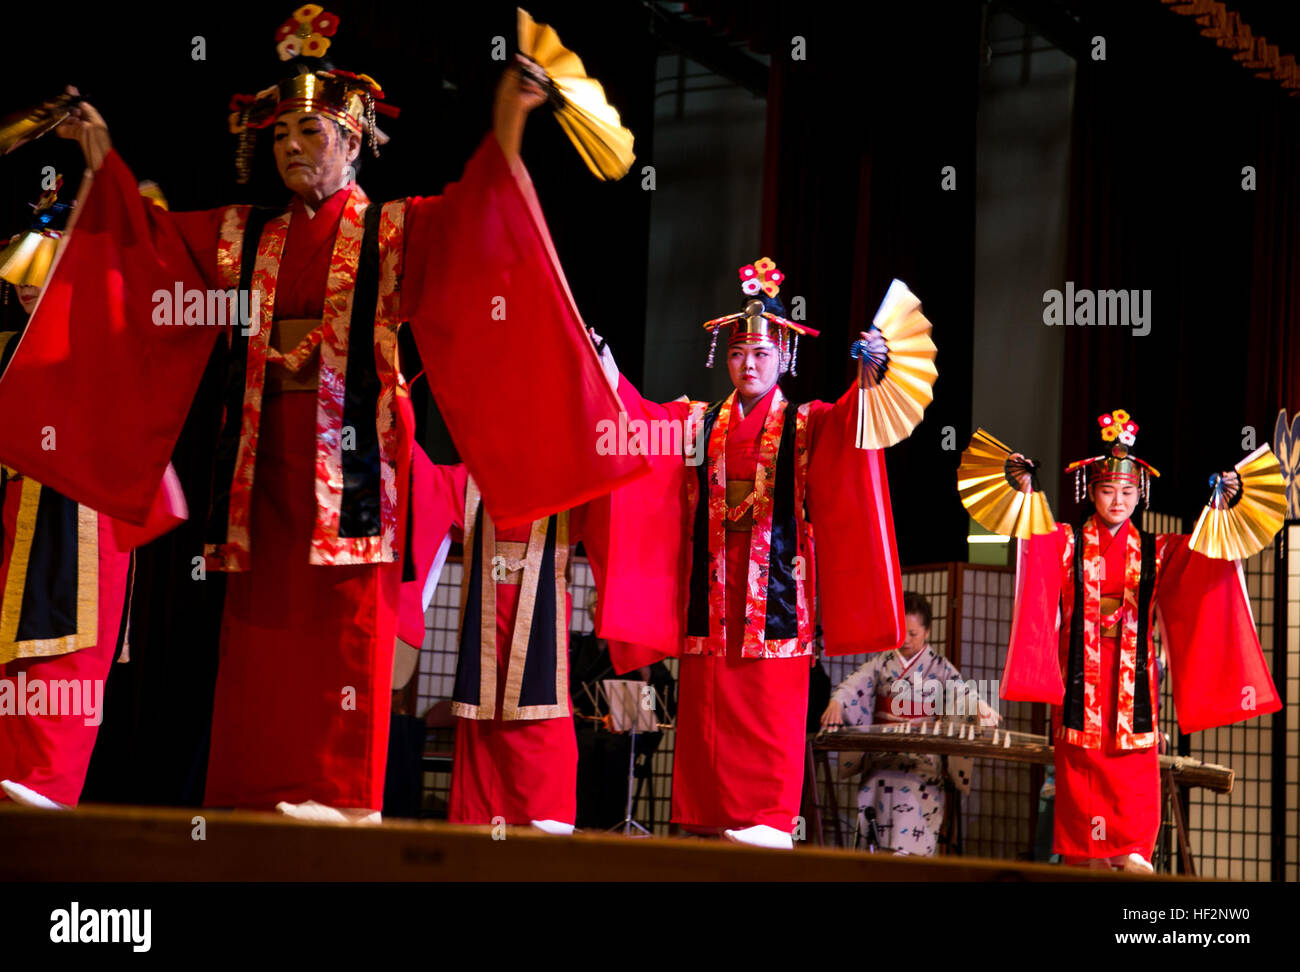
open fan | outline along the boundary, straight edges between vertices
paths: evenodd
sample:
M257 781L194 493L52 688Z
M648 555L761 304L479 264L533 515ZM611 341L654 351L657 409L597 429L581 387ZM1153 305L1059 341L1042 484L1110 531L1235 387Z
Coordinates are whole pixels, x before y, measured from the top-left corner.
M60 236L58 232L27 231L16 237L0 251L0 279L18 286L43 287L58 249Z
M1197 521L1189 542L1190 548L1210 558L1233 560L1247 558L1264 549L1282 527L1286 514L1286 488L1279 461L1266 443L1235 465L1241 487L1235 496L1229 497L1227 488L1218 474L1211 477L1212 495Z
M8 115L0 120L0 155L5 155L53 130L67 118L72 108L83 100L79 95L61 94L50 102Z
M963 453L958 472L958 489L961 501L970 514L980 525L997 534L1023 539L1034 535L1050 533L1056 529L1056 524L1036 476L1038 464L1022 459L1012 459L1012 450L980 427L973 435L969 446ZM1017 483L1018 475L1028 473L1031 489L1025 492Z
M932 400L937 371L934 362L937 350L930 336L931 322L920 312L920 301L903 282L895 278L872 322L884 340L885 352L878 353L856 341L854 355L859 358L859 400L856 445L866 450L890 446L906 438L921 420L925 409Z
M547 25L535 23L527 11L517 8L519 52L536 65L540 72L530 72L538 83L548 91L557 119L594 175L603 180L620 179L627 173L634 158L632 133L620 124L619 113L607 102L602 84L588 76L579 57L563 46L554 29Z

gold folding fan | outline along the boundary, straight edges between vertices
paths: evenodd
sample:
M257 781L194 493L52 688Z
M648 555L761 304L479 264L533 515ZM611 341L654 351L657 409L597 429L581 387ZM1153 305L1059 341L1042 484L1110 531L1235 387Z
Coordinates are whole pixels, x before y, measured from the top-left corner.
M59 246L59 236L35 231L26 231L15 238L0 251L0 278L17 286L43 287Z
M579 57L563 46L554 29L547 25L535 23L527 12L518 7L517 12L519 51L544 73L544 78L536 78L549 92L557 119L594 175L603 180L615 180L625 176L634 158L632 133L621 125L618 112L607 102L602 84L588 76Z
M6 116L0 120L0 155L5 155L53 130L66 119L75 105L79 104L82 99L78 95L62 94L47 104L38 105Z
M973 435L969 446L963 453L958 472L958 490L961 501L975 521L995 534L1023 539L1034 535L1052 533L1056 528L1056 523L1036 477L1037 464L1021 459L1012 459L1012 450L980 427ZM1018 485L1015 476L1019 473L1029 473L1031 489L1027 492Z
M1212 496L1197 521L1189 542L1190 548L1210 558L1232 560L1247 558L1264 549L1282 527L1286 514L1286 488L1279 461L1266 443L1235 466L1240 482L1239 493L1230 499L1219 475L1212 478Z
M859 399L856 445L864 449L876 449L890 446L906 438L921 421L925 409L932 400L937 371L934 362L937 350L930 336L932 325L920 310L920 301L900 280L894 280L873 320L873 326L879 330L888 352L880 359L864 351L859 359Z

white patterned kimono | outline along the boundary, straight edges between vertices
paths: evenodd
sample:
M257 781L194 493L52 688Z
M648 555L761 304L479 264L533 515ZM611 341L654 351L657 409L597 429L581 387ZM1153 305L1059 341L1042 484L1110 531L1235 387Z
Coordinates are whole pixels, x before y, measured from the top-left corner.
M875 653L837 687L832 697L842 705L844 726L865 727L876 723L931 720L941 718L977 721L979 700L954 666L927 645L908 661L896 650ZM944 814L944 767L941 755L866 753L858 804L858 835L868 838L868 808L873 808L877 847L894 853L933 856Z

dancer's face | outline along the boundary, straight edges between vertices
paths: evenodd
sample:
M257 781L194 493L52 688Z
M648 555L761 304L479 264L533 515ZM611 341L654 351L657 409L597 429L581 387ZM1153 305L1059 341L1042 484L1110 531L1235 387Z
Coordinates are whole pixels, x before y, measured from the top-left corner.
M1089 488L1099 519L1108 527L1115 530L1131 517L1137 505L1139 497L1138 487L1130 483L1121 483L1110 482L1095 484Z
M314 209L346 183L345 169L358 155L361 141L355 133L343 130L330 119L313 113L292 112L281 116L274 124L274 149L277 168L286 186Z
M779 352L771 345L742 345L731 348L728 354L728 368L732 384L743 397L760 398L767 393L776 382L779 374Z
M40 287L25 285L17 285L16 289L18 300L25 313L30 315L33 311L42 291Z

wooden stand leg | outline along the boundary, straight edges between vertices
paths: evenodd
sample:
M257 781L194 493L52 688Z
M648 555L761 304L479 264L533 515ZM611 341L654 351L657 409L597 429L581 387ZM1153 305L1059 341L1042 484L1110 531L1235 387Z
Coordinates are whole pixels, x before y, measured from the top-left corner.
M811 736L806 744L805 771L802 802L806 825L811 828L815 836L815 842L818 847L824 846L821 815L817 792L815 763Z
M1197 869L1190 845L1185 817L1179 790L1173 779L1172 772L1167 769L1162 774L1163 783L1172 802L1173 814L1180 853L1180 857L1183 873L1193 877L1197 876Z
M819 750L814 753L824 773L826 802L831 815L834 839L834 847L843 848L845 843L836 790L836 782L831 771L828 754L823 750Z

